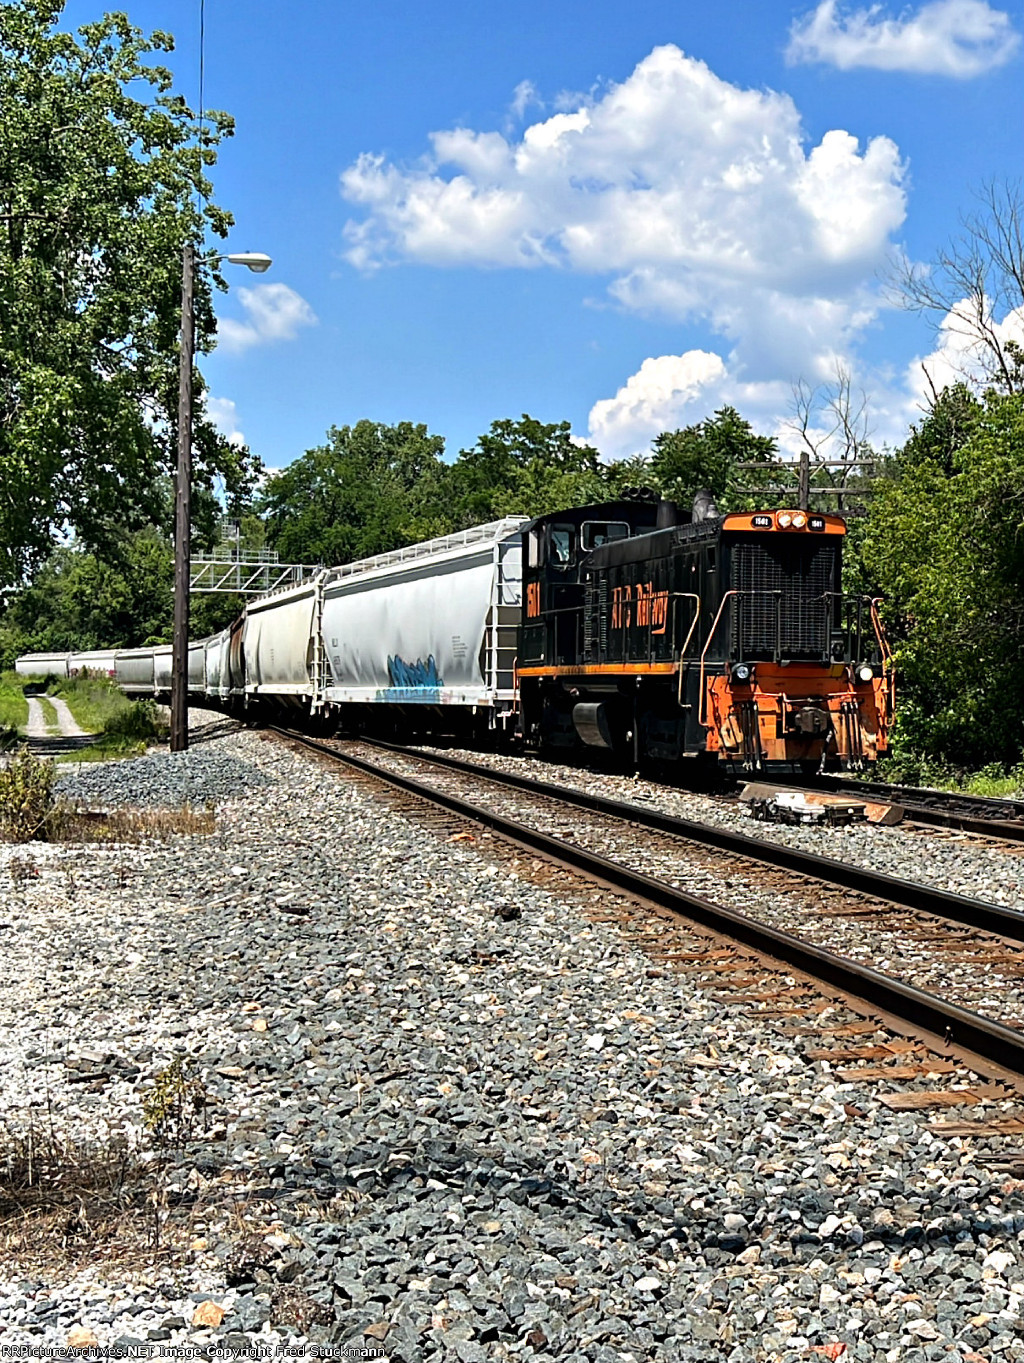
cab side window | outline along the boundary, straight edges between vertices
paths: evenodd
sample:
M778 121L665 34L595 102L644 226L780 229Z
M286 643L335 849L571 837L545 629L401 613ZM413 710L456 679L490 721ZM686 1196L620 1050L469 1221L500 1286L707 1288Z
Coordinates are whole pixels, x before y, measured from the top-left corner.
M582 546L585 551L592 550L612 541L630 537L630 528L627 522L604 522L590 521L583 524L582 531Z
M570 526L556 526L551 527L549 534L549 560L552 567L563 569L568 568L572 564L574 557L574 529Z

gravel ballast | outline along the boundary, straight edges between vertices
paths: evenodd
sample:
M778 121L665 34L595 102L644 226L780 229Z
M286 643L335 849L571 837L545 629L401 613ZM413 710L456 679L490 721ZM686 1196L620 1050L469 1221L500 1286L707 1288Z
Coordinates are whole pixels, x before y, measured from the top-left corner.
M689 791L637 777L591 771L579 767L511 755L423 747L424 756L434 751L556 785L600 794L686 819L858 865L879 873L936 886L940 889L1024 911L1024 845L1009 843L996 846L942 830L856 823L847 826L791 825L754 821L747 806L734 800Z
M101 1255L70 1277L12 1266L0 1271L2 1342L54 1348L80 1326L104 1348L131 1340L173 1349L346 1342L399 1361L552 1357L574 1361L798 1359L843 1342L849 1358L884 1363L1024 1357L1024 1205L1018 1185L978 1162L1001 1143L935 1138L924 1114L889 1112L868 1083L841 1084L831 1067L806 1060L807 1038L716 999L720 990L654 963L616 929L483 857L471 839L409 821L368 788L248 731L191 750L219 812L216 833L135 847L0 847L0 907L8 980L0 1005L3 1120L17 1124L31 1104L83 1135L123 1130L143 1142L142 1095L177 1056L208 1091L207 1134L176 1155L167 1178L179 1189L245 1188L259 1234L243 1238L230 1214L207 1213L186 1267L103 1270ZM102 804L131 803L141 761L89 771ZM158 791L174 786L175 759L155 754L144 760ZM191 1323L205 1299L221 1310L217 1326Z

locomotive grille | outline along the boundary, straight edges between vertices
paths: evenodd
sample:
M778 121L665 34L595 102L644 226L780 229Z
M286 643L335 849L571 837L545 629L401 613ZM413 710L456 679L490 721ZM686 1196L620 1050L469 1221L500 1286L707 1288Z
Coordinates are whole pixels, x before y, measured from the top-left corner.
M609 623L608 584L606 574L594 574L586 584L583 625L584 661L594 662L607 658L609 643L608 635Z
M836 549L827 541L798 537L773 536L770 543L738 543L732 550L732 587L743 595L732 602L732 653L739 657L774 657L777 645L780 658L806 658L826 656L829 647L830 603L824 594L836 590ZM781 592L781 598L769 594Z

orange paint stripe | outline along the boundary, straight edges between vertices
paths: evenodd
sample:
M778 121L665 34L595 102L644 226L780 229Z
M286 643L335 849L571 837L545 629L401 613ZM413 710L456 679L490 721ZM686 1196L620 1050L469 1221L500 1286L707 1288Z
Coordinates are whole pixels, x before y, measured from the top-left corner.
M662 663L638 663L540 667L519 667L519 677L591 676L598 675L627 675L670 674L676 671L677 664L671 661Z

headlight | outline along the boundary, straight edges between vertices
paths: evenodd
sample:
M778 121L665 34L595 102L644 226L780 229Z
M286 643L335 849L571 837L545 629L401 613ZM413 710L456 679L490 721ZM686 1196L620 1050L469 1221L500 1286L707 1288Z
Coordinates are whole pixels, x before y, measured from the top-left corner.
M777 521L780 528L789 528L793 522L793 514L787 511L783 511L777 516Z
M873 680L874 676L874 670L870 665L862 664L856 670L856 677L859 682L863 683L867 683Z
M807 523L807 516L802 512L795 512L792 518L792 524L794 528L803 528Z
M752 677L753 668L748 664L740 662L733 665L731 669L731 678L733 682L744 684L749 683Z

